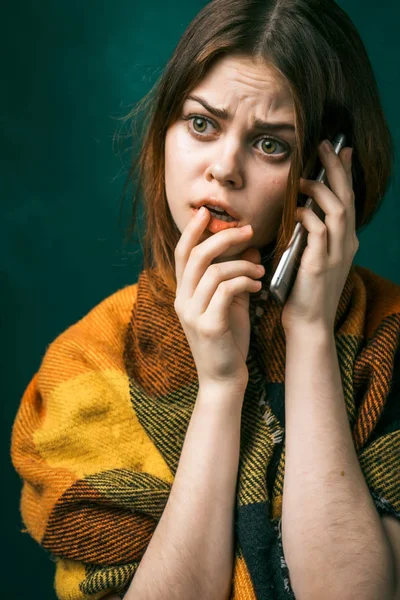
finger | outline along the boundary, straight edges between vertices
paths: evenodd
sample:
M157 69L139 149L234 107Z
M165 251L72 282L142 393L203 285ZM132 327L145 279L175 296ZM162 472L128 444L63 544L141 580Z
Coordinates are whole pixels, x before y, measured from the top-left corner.
M353 183L352 168L353 148L348 148L347 151L346 155L346 159L347 171L351 188L353 189Z
M326 256L332 266L341 263L349 256L354 257L358 250L359 246L359 241L354 231L349 231L343 236L343 228L334 233L330 227L323 223L315 213L310 208L300 207L295 211L297 221L301 222L308 232L307 247L310 251L305 252L305 263L320 266L326 264ZM315 261L315 257L320 257L321 263ZM322 260L325 260L325 264Z
M304 194L312 197L325 214L325 223L334 234L337 239L342 240L348 231L354 231L355 227L355 211L354 204L350 207L341 202L337 197L324 183L312 180L306 180L300 177L300 191Z
M351 216L351 211L347 210L345 206L325 184L317 181L300 178L300 183L299 188L302 193L310 197L312 197L325 214L325 223L328 225L333 227L335 231L341 226L344 226L346 231L347 226L352 223Z
M199 282L204 275L207 269L211 264L212 260L217 257L232 246L245 242L250 239L253 234L253 229L251 227L236 227L220 231L197 245L190 251L180 283L180 294L182 298L192 298Z
M261 282L255 281L251 278L244 276L240 276L232 279L222 281L218 286L217 290L212 297L207 309L202 316L204 332L204 323L209 323L211 328L210 334L216 330L228 329L229 325L229 308L233 301L234 297L244 292L251 293L258 292L261 288Z
M245 276L255 280L263 276L265 271L264 267L258 264L243 260L235 260L233 261L227 261L223 263L217 263L210 265L196 287L190 302L190 313L196 316L203 314L207 309L222 282ZM258 291L258 285L257 288L250 291Z
M331 146L329 150L326 150L323 145L320 144L318 150L322 163L326 170L326 175L330 189L337 198L344 204L346 208L352 208L354 204L354 194L352 186L349 179L349 171L347 166L345 167L340 157L336 154Z
M328 252L328 231L326 226L317 215L313 212L311 208L299 207L296 211L296 219L304 226L308 233L307 242L307 246L303 254L305 261L308 264L316 268L320 268L326 265Z
M175 268L177 283L177 288L180 288L182 278L191 252L193 248L198 242L210 218L210 214L208 210L202 207L201 207L186 226L175 248Z
M349 181L350 186L353 190L352 166L352 157L353 149L350 147L346 147L341 149L340 153L338 155L347 174Z

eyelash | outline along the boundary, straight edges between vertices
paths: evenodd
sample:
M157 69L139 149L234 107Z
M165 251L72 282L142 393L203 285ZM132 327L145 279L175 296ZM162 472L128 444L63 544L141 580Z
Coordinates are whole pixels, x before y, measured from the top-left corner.
M181 118L188 123L186 126L189 132L197 138L203 138L208 137L204 134L198 133L190 127L190 122L197 118L205 121L212 125L214 125L212 120L202 115L196 114L191 114ZM270 139L286 148L286 152L284 153L284 157L288 156L290 149L286 143L272 136L263 136L255 141L257 142L266 139ZM264 152L259 152L268 160L274 160L272 161L282 160L282 156L280 155L277 156L265 154Z

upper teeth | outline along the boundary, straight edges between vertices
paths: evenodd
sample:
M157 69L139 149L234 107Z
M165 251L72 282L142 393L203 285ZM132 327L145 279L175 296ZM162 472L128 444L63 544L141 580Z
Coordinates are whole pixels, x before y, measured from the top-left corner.
M213 211L222 213L227 211L224 211L224 209L218 209L217 207L210 205L204 205L208 208L213 210Z

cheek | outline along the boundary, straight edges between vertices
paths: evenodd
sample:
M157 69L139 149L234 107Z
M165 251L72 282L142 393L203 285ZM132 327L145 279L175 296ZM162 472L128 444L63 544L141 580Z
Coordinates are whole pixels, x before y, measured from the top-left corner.
M277 191L283 191L286 189L287 181L287 176L284 176L280 177L276 177L272 178L271 182L271 186Z
M179 159L179 155L177 151L176 146L175 138L176 138L173 128L170 128L167 132L165 140L165 167L166 175L171 174L174 170L174 166Z
M187 224L189 210L182 210L183 205L187 202L191 195L191 163L189 153L185 147L181 132L176 127L172 126L168 129L165 139L165 189L167 202L174 222L181 234Z
M174 125L167 132L165 143L165 162L166 170L170 174L174 174L182 179L182 175L188 174L194 170L195 164L195 156L193 153L188 137L183 129L181 125Z
M275 204L279 205L279 209L281 210L285 201L286 195L287 186L288 178L288 171L278 177L278 176L273 177L271 181L271 194L274 196Z
M284 175L280 176L275 175L264 180L264 189L265 191L261 202L263 217L264 215L265 220L272 224L274 228L277 226L281 219L286 194L287 182L287 177L286 173Z
M266 197L267 203L271 206L281 205L284 201L286 192L287 184L287 174L280 176L274 176L263 181L266 192Z

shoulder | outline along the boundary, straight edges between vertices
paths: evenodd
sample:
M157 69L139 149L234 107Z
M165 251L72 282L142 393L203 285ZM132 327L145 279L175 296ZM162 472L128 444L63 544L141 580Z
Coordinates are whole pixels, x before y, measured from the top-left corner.
M370 269L360 265L354 265L354 271L358 277L363 283L367 293L367 300L370 301L377 300L386 302L389 306L393 306L400 310L400 285L393 281L375 272Z
M39 372L39 377L44 374L66 376L67 372L80 368L87 370L92 370L97 367L106 368L104 366L115 367L119 370L124 370L123 363L123 354L125 335L137 297L137 282L120 289L104 299L91 309L87 314L56 337L47 347Z
M355 264L354 269L356 285L358 284L356 292L359 295L358 304L361 308L363 305L366 312L366 334L368 339L375 332L382 323L389 320L396 329L400 329L400 285L391 280L380 275L365 267Z
M96 435L100 445L105 443L105 434L111 426L111 437L118 434L120 423L130 419L132 413L129 386L129 378L126 372L124 357L125 339L137 295L137 283L119 290L103 300L89 311L86 315L63 332L47 347L39 368L31 380L23 396L16 431L20 431L26 421L25 415L29 415L35 438L35 446L42 454L66 465L70 457L73 463L76 458L69 454L69 448L75 448L83 444L85 448L92 448ZM91 467L86 465L82 472L89 472ZM96 455L101 456L101 449L96 447ZM98 436L98 431L103 431L102 435Z

